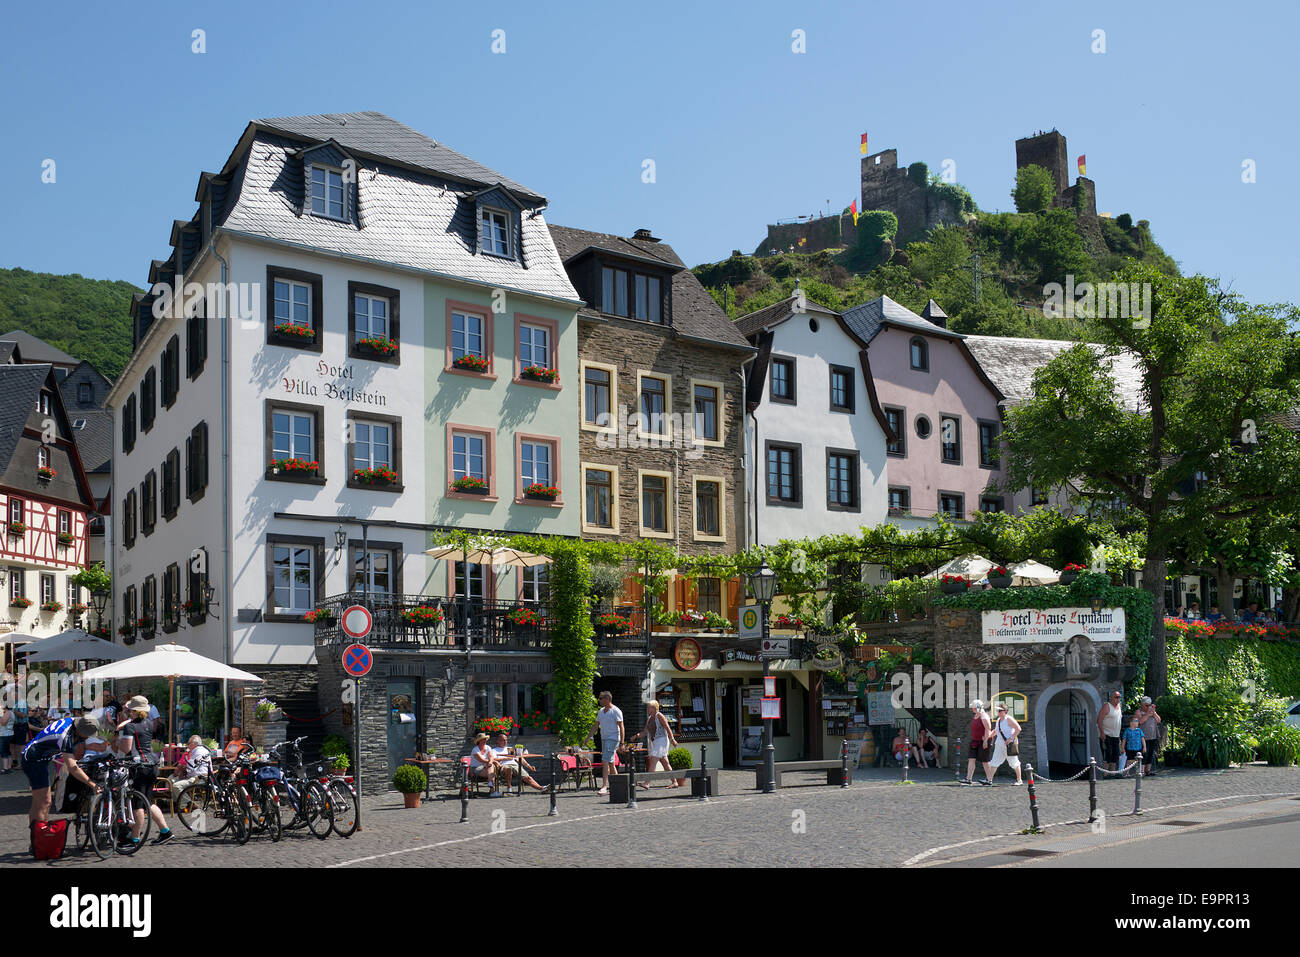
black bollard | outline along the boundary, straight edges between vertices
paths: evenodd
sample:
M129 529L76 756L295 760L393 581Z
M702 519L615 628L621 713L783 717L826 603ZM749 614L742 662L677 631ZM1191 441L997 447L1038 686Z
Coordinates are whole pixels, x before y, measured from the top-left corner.
M908 774L910 754L910 740L905 736L905 745L903 762L901 776L901 783L907 783L908 779Z
M1134 802L1134 808L1133 815L1139 815L1142 813L1141 808L1141 784L1143 776L1142 769L1141 758L1139 758L1136 764Z
M961 769L961 738L959 735L956 740L955 755L955 776L960 781L965 779Z
M699 799L702 802L706 802L709 797L709 779L707 771L707 745L701 745L701 783Z
M470 790L469 792L468 772L468 768L462 768L461 805L461 817L459 823L467 823L469 819L468 813Z
M558 815L556 803L556 774L555 770L556 756L552 750L549 757L549 804L550 804L548 816L553 817Z
M848 754L848 750L847 739L843 739L841 753L841 771L842 775L841 788L845 789L849 787Z
M636 792L637 788L636 779L635 755L629 752L628 783L628 798L626 806L629 809L637 809Z
M1028 793L1032 818L1032 825L1035 832L1039 831L1039 810L1036 798L1035 779L1033 768L1031 764L1025 764L1028 775Z
M1088 823L1092 823L1096 821L1097 811L1097 794L1096 790L1097 780L1097 771L1095 757L1089 757L1089 803L1090 807L1089 814Z

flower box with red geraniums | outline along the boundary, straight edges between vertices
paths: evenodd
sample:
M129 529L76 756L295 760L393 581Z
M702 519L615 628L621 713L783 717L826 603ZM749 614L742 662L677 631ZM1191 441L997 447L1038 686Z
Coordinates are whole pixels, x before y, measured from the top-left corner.
M318 608L304 614L304 620L311 623L325 622L326 623L333 621L334 617L334 613L331 609L325 608Z
M458 357L454 360L452 364L454 368L472 372L483 373L487 371L490 365L489 360L485 357L469 354Z
M14 521L16 522L10 522L8 526L8 533L14 537L20 537L24 535L27 529L26 523Z
M944 574L941 578L940 582L942 591L946 594L954 594L963 592L969 587L969 582L965 577Z
M39 479L47 481L53 479L57 474L56 470L48 466L38 466L37 475Z
M545 621L534 609L523 607L512 609L508 616L509 620L515 625L529 627L538 627Z
M381 336L372 336L357 340L356 345L361 349L381 357L389 357L396 353L398 348L398 343L394 340Z
M557 498L560 493L560 488L539 482L534 482L523 489L524 496L529 498L553 501Z
M449 484L449 491L458 493L477 494L486 495L489 489L489 485L485 480L472 476L463 476Z
M504 732L509 736L518 726L512 717L506 716L504 717L480 718L475 721L473 728L474 734L485 733L491 735Z
M784 614L779 614L772 619L770 623L772 627L794 629L803 627L802 619Z
M999 588L1003 588L1007 587L1011 584L1012 578L1005 566L998 565L990 568L986 576L989 583L992 587Z
M704 614L694 610L688 610L681 613L678 618L677 624L682 627L700 628L705 625L706 619Z
M630 622L625 618L613 613L604 613L596 617L594 624L598 628L614 632L623 632L629 630L631 626Z
M1063 571L1080 573L1086 570L1084 566L1074 563L1070 563L1064 567Z
M413 627L430 627L441 623L444 616L442 608L435 606L416 606L401 610L400 616L403 623Z
M556 720L540 711L535 711L531 712L525 712L521 717L521 725L525 728L537 729L545 733L550 733L554 731L556 726Z
M11 597L9 602L10 606L22 609L28 608L32 605L32 601L30 599L20 596L15 597Z
M63 604L57 601L43 602L40 607L40 611L47 612L56 613L63 610Z
M89 606L85 603L78 602L70 606L69 611L71 615L78 616L85 614L88 610Z
M359 484L376 485L395 484L398 476L394 470L386 466L377 466L372 468L360 469L355 469L353 473L353 480Z
M274 474L286 474L316 476L319 472L319 463L315 461L295 458L273 460L270 464L270 471Z
M69 532L58 532L56 538L56 540L59 546L64 548L72 546L75 541L75 536Z
M204 613L207 607L203 601L195 599L191 599L183 602L182 607L187 614L192 616Z
M127 623L119 627L118 634L124 637L128 637L133 635L135 631L135 625Z
M533 381L549 383L554 383L558 377L558 371L550 368L535 365L523 368L520 374L521 378Z
M137 620L136 624L136 628L141 631L144 632L152 631L154 627L154 621L150 618L144 617Z
M316 331L312 326L284 322L275 324L272 331L278 336L285 339L300 341L311 341L315 339Z

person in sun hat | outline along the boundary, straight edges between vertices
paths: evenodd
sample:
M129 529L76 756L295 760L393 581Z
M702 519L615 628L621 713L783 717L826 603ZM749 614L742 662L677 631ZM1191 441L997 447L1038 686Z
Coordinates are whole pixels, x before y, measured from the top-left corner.
M153 789L157 779L157 757L152 750L155 722L149 718L150 702L142 695L135 695L125 705L126 718L117 727L118 734L132 737L131 752L141 763L136 767L132 780L134 788L144 794L149 801L148 813L160 830L153 843L160 844L170 840L173 835L161 810L153 804ZM145 811L137 810L131 831L131 841L138 844L145 822Z

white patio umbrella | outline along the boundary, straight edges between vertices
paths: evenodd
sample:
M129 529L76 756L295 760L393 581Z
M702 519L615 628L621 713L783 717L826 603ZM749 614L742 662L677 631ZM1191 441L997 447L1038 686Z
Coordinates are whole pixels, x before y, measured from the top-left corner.
M78 638L73 638L54 644L41 643L42 647L27 656L27 662L74 661L94 660L115 661L128 657L130 653L120 646L95 636L85 635Z
M940 578L944 575L958 575L973 581L984 578L993 566L993 562L977 554L969 553L952 559L934 571L923 576L924 578L935 579Z
M41 640L31 635L15 632L8 632L10 633L0 634L0 645L7 644L21 644L35 642Z
M52 636L36 639L29 639L29 644L22 651L29 654L44 652L55 649L64 644L90 637L83 629L73 628ZM61 660L57 658L52 659L47 658L42 660Z
M187 647L176 644L161 644L146 652L83 672L83 679L116 679L161 677L169 679L168 732L173 732L174 692L176 679L186 677L262 683L262 678L193 652Z
M1056 583L1059 579L1060 573L1043 564L1033 560L1026 560L1008 568L1014 586L1027 585L1043 585Z

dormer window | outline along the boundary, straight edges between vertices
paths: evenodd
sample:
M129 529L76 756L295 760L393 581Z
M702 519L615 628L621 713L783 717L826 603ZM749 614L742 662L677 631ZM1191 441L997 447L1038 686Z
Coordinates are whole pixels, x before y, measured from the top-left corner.
M513 259L510 242L511 228L511 219L508 213L500 210L485 207L480 212L480 251L494 255Z
M339 220L344 220L344 198L343 179L341 171L320 166L311 166L311 201L313 214Z
M925 340L919 337L913 337L909 342L910 365L911 369L919 371L929 371L928 354L928 345Z

